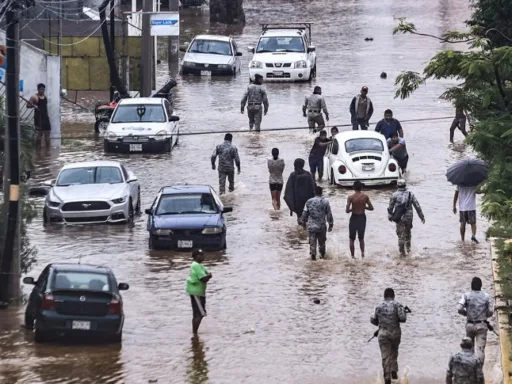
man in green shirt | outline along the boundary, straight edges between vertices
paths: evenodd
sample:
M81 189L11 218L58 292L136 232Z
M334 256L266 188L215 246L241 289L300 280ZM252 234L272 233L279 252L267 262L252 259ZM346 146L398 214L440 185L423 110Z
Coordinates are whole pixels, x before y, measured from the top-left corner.
M204 260L204 254L201 249L197 249L192 252L193 261L190 267L190 275L186 283L186 292L190 295L193 312L193 318L192 323L194 335L197 335L199 326L201 325L202 318L206 316L206 312L205 308L206 300L205 295L207 282L212 278L212 274L208 272L202 263Z

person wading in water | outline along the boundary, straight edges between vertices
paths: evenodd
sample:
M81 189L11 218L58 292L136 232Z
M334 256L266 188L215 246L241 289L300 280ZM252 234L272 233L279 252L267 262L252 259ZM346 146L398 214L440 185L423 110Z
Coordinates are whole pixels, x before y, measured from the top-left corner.
M36 147L39 148L41 147L41 142L44 135L46 148L50 148L50 138L51 126L48 113L48 100L45 94L45 85L41 83L37 85L38 93L32 96L27 104L27 108L34 108L34 122L36 133Z
M279 157L279 148L273 148L271 152L272 154L272 159L268 159L268 168L270 175L269 179L269 183L274 210L280 210L281 194L283 187L283 173L285 166L284 160Z
M359 240L361 252L361 257L364 258L365 245L364 238L366 223L366 219L365 210L373 211L374 209L368 196L361 192L362 188L362 183L359 181L355 181L353 187L355 192L347 198L346 213L352 213L349 223L350 250L352 258L354 258L355 247L354 246L355 239L357 234Z

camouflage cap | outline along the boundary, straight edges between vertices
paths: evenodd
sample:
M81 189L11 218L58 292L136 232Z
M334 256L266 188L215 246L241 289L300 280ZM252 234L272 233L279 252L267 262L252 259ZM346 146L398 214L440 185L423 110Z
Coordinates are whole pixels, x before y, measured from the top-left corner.
M473 347L473 343L470 337L464 337L460 345L462 349L472 349Z

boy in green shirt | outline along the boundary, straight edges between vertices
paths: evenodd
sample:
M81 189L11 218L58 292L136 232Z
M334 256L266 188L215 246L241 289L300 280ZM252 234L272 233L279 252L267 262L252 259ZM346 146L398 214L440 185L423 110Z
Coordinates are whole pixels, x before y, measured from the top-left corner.
M186 292L190 295L193 312L192 326L194 335L197 335L198 329L201 323L202 318L206 316L206 312L205 308L206 300L205 295L207 282L211 279L212 274L208 272L202 263L204 260L204 254L201 249L197 249L192 252L193 261L190 267L190 274L186 284Z

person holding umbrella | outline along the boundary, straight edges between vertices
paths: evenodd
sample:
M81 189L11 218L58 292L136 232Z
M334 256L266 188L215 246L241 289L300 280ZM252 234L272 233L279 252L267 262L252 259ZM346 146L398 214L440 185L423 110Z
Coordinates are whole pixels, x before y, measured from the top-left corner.
M471 241L478 244L476 237L476 190L478 185L488 178L489 170L488 164L484 161L479 159L474 158L472 159L460 160L448 168L446 175L448 181L457 186L453 200L453 213L457 214L457 200L459 203L459 210L460 232L462 241L464 241L466 224L471 224L472 234Z

